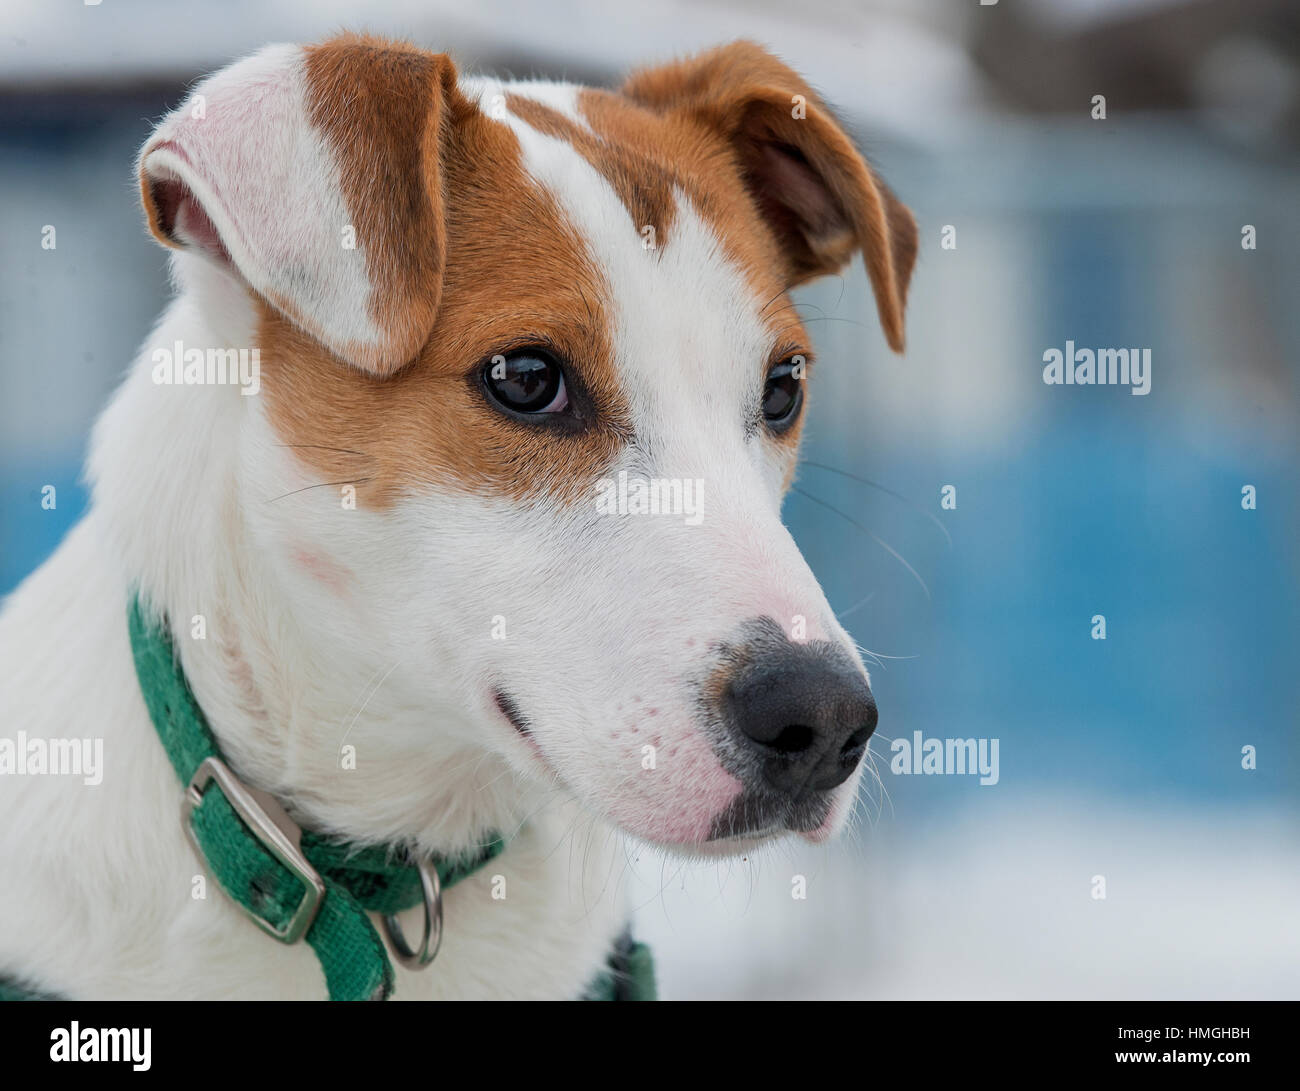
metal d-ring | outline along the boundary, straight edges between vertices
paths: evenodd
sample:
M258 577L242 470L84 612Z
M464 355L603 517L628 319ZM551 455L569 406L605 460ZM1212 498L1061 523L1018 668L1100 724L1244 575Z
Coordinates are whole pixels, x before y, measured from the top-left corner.
M412 950L407 942L396 914L385 915L382 920L390 949L399 963L412 970L422 970L434 961L440 948L443 926L443 909L440 880L437 870L427 859L421 858L414 862L420 877L423 894L424 923L422 940L418 950Z

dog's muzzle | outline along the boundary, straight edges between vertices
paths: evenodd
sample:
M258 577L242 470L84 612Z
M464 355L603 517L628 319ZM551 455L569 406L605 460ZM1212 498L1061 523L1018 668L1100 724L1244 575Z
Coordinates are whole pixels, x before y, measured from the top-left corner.
M814 831L826 820L831 804L830 793L853 775L864 755L878 720L877 706L862 670L840 645L827 641L793 643L770 618L749 622L745 641L724 648L723 663L710 684L712 720L724 737L717 741L723 765L745 785L741 794L714 822L713 838L765 833L780 829Z

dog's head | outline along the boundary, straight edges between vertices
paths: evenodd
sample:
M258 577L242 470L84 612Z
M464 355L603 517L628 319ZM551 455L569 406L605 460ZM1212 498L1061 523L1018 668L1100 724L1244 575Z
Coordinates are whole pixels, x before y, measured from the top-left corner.
M844 820L877 715L864 666L779 517L782 495L793 477L813 351L786 291L863 253L887 343L902 349L904 299L917 244L913 219L871 171L817 95L786 65L746 42L632 76L618 92L459 78L448 57L373 39L345 37L313 48L271 47L213 77L161 125L141 153L142 190L152 232L167 245L198 252L249 292L261 365L261 396L250 400L245 486L256 500L296 494L289 503L249 503L257 550L274 559L295 608L323 630L351 634L416 700L465 710L454 728L648 841L709 852L788 830L825 838Z

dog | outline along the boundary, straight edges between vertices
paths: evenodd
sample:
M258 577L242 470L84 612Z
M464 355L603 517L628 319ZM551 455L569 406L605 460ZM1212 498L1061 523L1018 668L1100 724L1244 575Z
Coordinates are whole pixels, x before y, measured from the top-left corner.
M576 998L602 970L628 921L619 881L634 844L701 859L734 856L784 834L825 841L846 824L877 715L865 666L779 516L794 470L814 352L788 290L863 255L886 343L903 351L905 298L918 244L914 219L869 166L813 88L765 48L741 41L631 75L617 91L461 76L449 56L369 36L345 35L314 46L269 46L203 80L143 145L137 171L149 232L171 252L175 295L94 430L89 459L92 505L52 556L11 594L0 617L0 724L28 748L70 738L102 740L102 778L0 774L0 976L64 998L324 999L321 965L307 944L268 940L212 878L178 814L186 792L161 741L127 622L134 603L163 635L231 776L297 828L360 846L395 846L415 860L477 853L494 836L506 846L490 863L439 895L443 941L431 968L395 967L397 999Z

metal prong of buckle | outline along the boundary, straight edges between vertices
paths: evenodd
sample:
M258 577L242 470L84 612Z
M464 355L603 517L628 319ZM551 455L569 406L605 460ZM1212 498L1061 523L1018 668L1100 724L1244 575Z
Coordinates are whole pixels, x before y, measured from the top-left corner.
M214 780L224 796L251 832L303 885L304 895L292 917L283 928L278 928L236 899L232 899L259 928L284 944L292 944L301 939L312 925L326 891L326 884L301 851L301 829L288 815L277 801L267 793L244 785L222 760L214 756L204 760L195 772L184 794L182 805L182 826L197 854L211 872L211 867L193 829L192 816L194 810L202 801L205 789Z
M422 970L433 962L439 952L443 928L443 907L440 880L437 870L428 860L421 858L414 862L420 877L423 893L424 923L422 941L418 950L412 950L405 939L399 920L395 914L383 916L384 929L392 952L399 963L411 970Z

